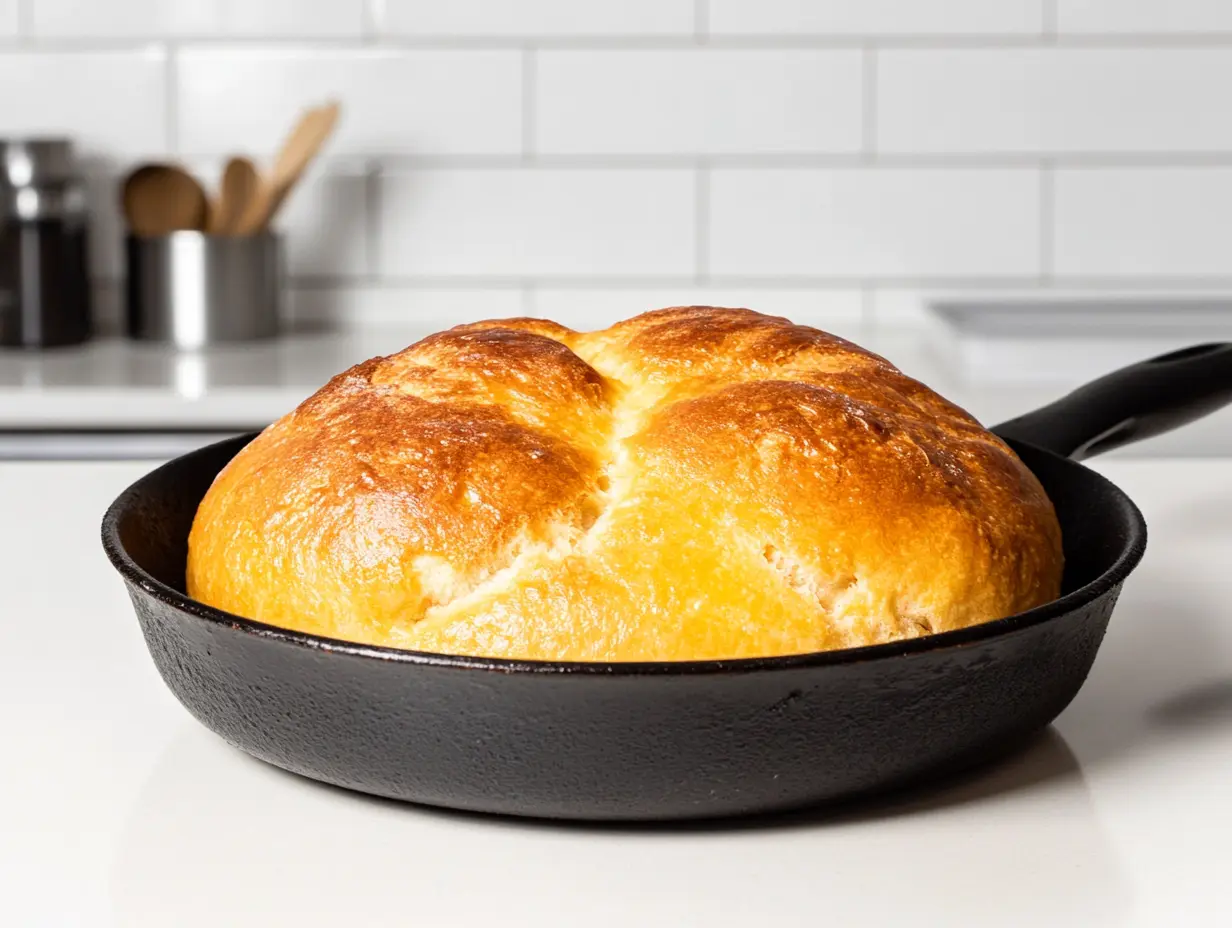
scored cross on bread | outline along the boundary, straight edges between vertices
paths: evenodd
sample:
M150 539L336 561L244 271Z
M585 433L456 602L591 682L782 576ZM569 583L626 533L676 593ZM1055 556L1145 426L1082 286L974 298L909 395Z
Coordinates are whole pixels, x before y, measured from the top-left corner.
M743 309L676 307L642 314L601 331L580 333L541 319L496 320L459 326L341 374L244 448L219 475L199 508L189 540L188 593L205 603L258 621L344 640L424 651L547 660L684 660L778 655L872 644L967 626L1031 608L1059 596L1062 565L1060 530L1050 502L1035 477L1008 447L963 411L879 357L831 334Z

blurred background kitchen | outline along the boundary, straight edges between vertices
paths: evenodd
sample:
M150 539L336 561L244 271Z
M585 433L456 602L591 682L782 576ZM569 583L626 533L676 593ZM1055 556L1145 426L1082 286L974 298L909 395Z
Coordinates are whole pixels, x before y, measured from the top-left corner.
M0 457L162 456L273 420L342 368L459 321L531 314L592 328L653 307L689 303L748 306L861 340L994 424L1114 366L1193 342L1232 336L1232 4L1224 0L228 0L0 0L0 140L63 137L74 144L69 164L49 167L37 197L20 191L40 181L9 163L0 307L12 331L24 300L68 299L45 291L72 269L38 269L14 237L35 202L67 230L79 215L88 225L90 337L76 346L0 348ZM336 128L274 222L286 235L278 336L187 349L133 328L120 185L135 167L149 162L181 162L214 194L227 157L247 153L266 171L303 108L335 99L342 105ZM1232 416L1226 413L1125 453L1232 453Z

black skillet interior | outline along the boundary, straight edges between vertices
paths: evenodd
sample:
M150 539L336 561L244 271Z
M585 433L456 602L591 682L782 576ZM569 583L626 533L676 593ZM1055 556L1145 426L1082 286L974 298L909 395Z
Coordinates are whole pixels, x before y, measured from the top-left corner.
M1156 359L1101 380L1036 413L1006 424L1004 434L1041 481L1056 505L1065 538L1067 566L1063 598L1033 611L966 630L870 648L757 660L671 664L552 664L457 658L357 646L259 625L191 601L182 593L187 533L197 504L214 476L250 437L221 442L164 465L125 490L103 520L104 546L127 583L152 656L169 688L197 718L236 747L283 768L347 788L416 802L517 815L587 819L675 819L762 812L863 795L989 758L1051 721L1076 694L1092 664L1122 582L1143 554L1146 528L1134 504L1106 479L1064 457L1162 431L1232 400L1232 346L1212 346L1169 361Z

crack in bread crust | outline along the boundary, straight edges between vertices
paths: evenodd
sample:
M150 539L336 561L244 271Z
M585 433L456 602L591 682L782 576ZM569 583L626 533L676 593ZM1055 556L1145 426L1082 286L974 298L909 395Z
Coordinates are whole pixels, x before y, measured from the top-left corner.
M1043 489L1011 451L967 414L878 356L827 333L747 310L678 306L643 314L601 331L582 333L540 319L496 320L454 328L349 370L259 436L224 469L202 503L189 540L188 589L199 600L261 621L352 640L427 650L526 658L630 660L757 656L872 643L984 622L1057 596L1061 567L1059 527Z
M447 601L435 603L425 611L422 621L440 624L447 622L463 607L496 595L516 583L522 571L548 560L560 560L580 551L592 550L627 496L634 479L627 444L628 439L637 434L645 418L653 407L657 391L650 393L607 376L604 391L611 399L606 441L599 448L599 471L595 481L594 515L584 518L580 531L564 522L549 526L549 534L555 529L555 540L549 543L525 537L517 539L500 558L502 566L460 589Z

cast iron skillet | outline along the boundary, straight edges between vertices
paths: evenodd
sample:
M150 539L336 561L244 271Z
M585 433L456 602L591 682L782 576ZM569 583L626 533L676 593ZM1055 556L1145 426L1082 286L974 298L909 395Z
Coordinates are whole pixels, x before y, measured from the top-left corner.
M1038 476L1059 511L1067 560L1062 598L1031 611L968 629L872 647L772 658L671 663L558 663L455 657L358 645L275 628L228 614L189 599L184 593L186 539L196 507L215 475L252 436L223 441L172 461L136 482L116 499L102 522L103 547L128 586L150 652L166 684L193 715L231 744L278 767L346 788L426 804L515 815L583 819L673 819L763 812L861 795L921 780L995 756L1047 724L1070 702L1088 674L1123 582L1143 555L1147 534L1141 513L1121 490L1075 460L1178 426L1232 402L1232 343L1193 347L1124 369L997 429Z

